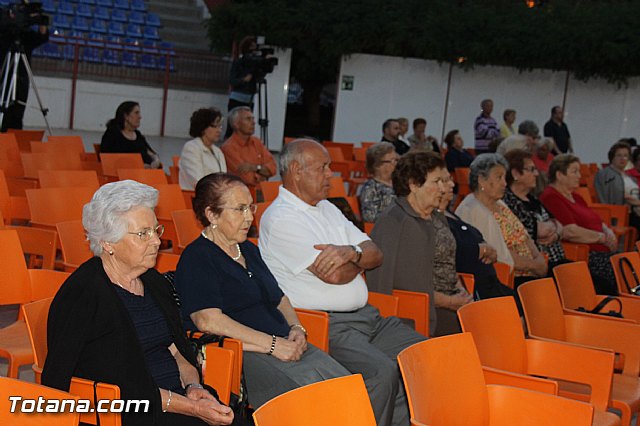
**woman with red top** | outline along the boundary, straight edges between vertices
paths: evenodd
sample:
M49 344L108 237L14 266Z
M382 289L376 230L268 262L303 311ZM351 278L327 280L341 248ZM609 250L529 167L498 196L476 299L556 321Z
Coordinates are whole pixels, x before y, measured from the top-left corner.
M578 158L570 154L562 154L555 157L550 164L549 171L550 184L541 194L540 199L547 210L563 225L562 236L563 240L578 243L588 244L590 249L589 260L589 267L597 294L617 294L614 274L609 259L615 252L617 245L617 239L614 233L602 221L599 215L590 208L581 196L574 192L579 186L580 176L580 162Z

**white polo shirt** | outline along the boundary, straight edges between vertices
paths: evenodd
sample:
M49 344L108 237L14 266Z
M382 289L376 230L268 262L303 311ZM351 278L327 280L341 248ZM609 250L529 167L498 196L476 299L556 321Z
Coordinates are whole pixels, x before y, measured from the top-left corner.
M315 244L358 245L370 238L344 217L340 210L328 201L324 200L313 206L303 201L282 186L277 197L261 218L259 246L262 257L277 280L281 288L295 307L328 311L353 311L366 305L368 297L368 290L364 280L359 274L350 283L339 285L327 284L308 270L321 251L314 248Z

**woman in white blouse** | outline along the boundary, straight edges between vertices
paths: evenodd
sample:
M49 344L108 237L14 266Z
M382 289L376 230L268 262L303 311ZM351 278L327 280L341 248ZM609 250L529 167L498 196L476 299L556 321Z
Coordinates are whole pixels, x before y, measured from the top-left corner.
M197 182L203 177L212 173L228 171L222 150L214 144L220 140L222 129L222 115L218 109L212 107L196 110L191 117L189 134L195 138L184 144L179 163L179 184L183 190L193 191Z

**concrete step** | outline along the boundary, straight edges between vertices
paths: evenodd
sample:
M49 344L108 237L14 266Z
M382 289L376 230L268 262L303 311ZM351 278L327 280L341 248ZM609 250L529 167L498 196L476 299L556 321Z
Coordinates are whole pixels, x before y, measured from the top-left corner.
M158 14L162 20L163 17L184 17L196 19L202 19L202 13L201 9L193 4L186 5L176 2L161 2L155 3L149 3L148 7L149 11Z

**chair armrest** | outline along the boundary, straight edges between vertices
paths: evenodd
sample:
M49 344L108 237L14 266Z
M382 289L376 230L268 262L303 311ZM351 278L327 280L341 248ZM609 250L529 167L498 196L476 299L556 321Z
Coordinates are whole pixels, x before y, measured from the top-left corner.
M221 402L227 405L229 404L231 391L234 362L234 353L232 350L219 347L217 343L213 343L205 345L206 351L206 360L203 361L203 366L202 378L204 383L215 389Z
M394 316L398 316L398 298L392 295L374 292L369 291L368 296L368 303L375 307L379 310L381 316L385 317Z
M503 425L510 424L570 424L574 426L584 426L591 425L593 421L594 406L581 402L537 392L516 388L497 385L487 385L491 424Z
M486 383L517 387L558 396L558 383L552 380L544 379L522 374L497 369L484 366L482 367Z
M534 339L526 339L527 353L527 374L531 374L546 377L555 378L588 385L591 387L591 394L590 401L598 410L606 411L609 404L613 377L613 373L615 354L611 351L590 349L570 344L545 341Z
M473 274L465 273L457 273L458 276L462 282L466 289L469 294L473 296L474 295L475 287L475 278Z

